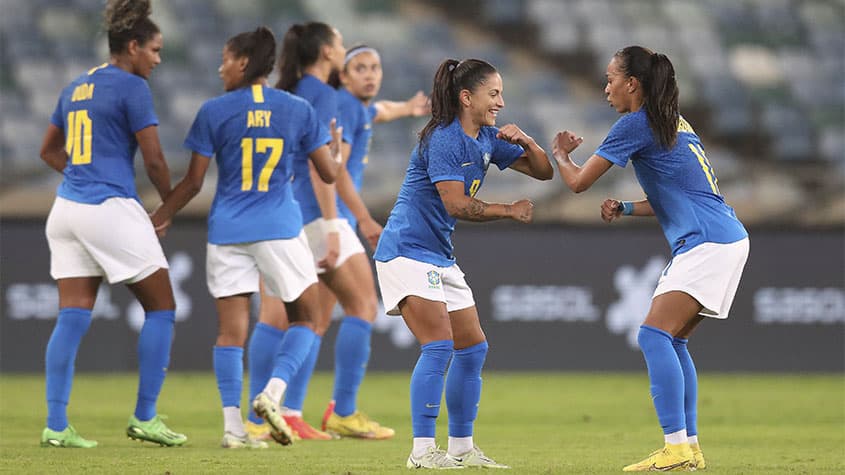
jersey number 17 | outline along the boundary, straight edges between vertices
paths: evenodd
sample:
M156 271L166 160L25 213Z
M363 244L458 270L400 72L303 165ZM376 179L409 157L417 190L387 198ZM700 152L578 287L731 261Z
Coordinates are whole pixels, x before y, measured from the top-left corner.
M284 144L284 140L279 138L259 138L255 139L251 138L243 138L241 142L242 156L242 191L251 191L253 187L253 152L262 153L267 153L269 149L269 156L259 175L258 180L257 191L262 192L268 191L270 178L279 162L283 152Z

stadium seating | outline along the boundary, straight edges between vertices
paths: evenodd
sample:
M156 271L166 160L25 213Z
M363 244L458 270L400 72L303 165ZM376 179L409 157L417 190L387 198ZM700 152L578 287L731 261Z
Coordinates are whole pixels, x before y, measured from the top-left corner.
M217 72L223 41L233 34L266 23L280 39L291 24L312 19L326 21L340 29L348 46L362 41L380 49L386 74L380 98L403 99L420 89L429 91L436 66L447 57L483 57L498 67L504 77L506 107L499 121L517 123L547 149L554 132L566 128L586 136L577 158L586 158L597 146L618 115L603 102L604 71L608 58L623 45L642 44L667 53L677 68L683 110L704 139L710 159L716 166L721 186L747 223L788 221L808 207L829 207L832 212L812 214L818 224L841 223L845 184L845 4L840 0L641 0L618 2L607 0L431 0L427 1L239 0L170 0L154 2L154 16L164 34L163 62L150 79L160 121L161 140L176 180L185 172L189 160L181 143L201 102L222 92ZM38 160L39 142L61 88L74 77L108 57L99 3L82 0L4 0L0 14L0 155L2 213L45 215L42 202L9 197L51 191L59 179ZM636 198L639 192L630 170L618 171L579 201L559 186L540 184L514 173L499 174L486 182L481 196L493 200L517 199L527 195L544 204L537 209L538 219L596 222L596 204L608 194ZM364 197L379 215L386 215L402 179L415 136L425 122L424 118L376 125ZM139 172L142 197L151 188ZM766 197L774 197L777 203L759 203Z

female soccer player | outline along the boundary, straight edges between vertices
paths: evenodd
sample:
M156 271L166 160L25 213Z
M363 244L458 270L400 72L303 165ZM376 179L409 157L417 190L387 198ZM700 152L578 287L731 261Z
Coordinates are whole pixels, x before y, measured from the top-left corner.
M495 128L497 115L504 106L501 77L492 65L477 59L458 60L448 59L441 64L435 75L432 94L432 118L420 133L420 141L412 154L406 176L375 253L377 275L388 315L401 315L421 345L421 353L411 377L411 406L413 430L413 449L405 464L410 468L460 468L466 466L507 468L487 457L473 444L473 428L481 392L481 371L488 348L471 292L454 258L451 237L457 219L484 221L507 218L526 223L532 221L533 203L525 198L510 204L488 203L475 198L491 163L503 170L508 167L540 180L552 179L553 170L543 149L514 124ZM436 447L434 435L448 365L449 369L445 384L449 424L448 453Z
M308 101L315 109L318 122L327 125L338 116L336 90L326 83L331 74L343 68L345 50L340 32L325 23L310 22L292 26L285 34L280 55L278 89L290 92ZM334 185L321 182L306 157L301 153L292 157L293 193L301 209L307 240L316 261L317 271L323 281L327 281L327 273L346 261L360 246L360 241L340 238L354 232L343 227L344 222L338 220ZM331 440L330 435L307 424L301 416L308 384L319 353L322 337L329 324L321 311L314 321L317 335L307 356L300 369L290 382L283 408L284 417L297 436L302 439ZM283 337L284 312L275 312L266 322L256 325L250 345L250 365L251 393L257 391L266 377L266 372L276 347ZM361 296L359 288L367 289L361 283L347 278L338 282L351 287L355 300L354 315L364 315L374 303L369 302L366 295ZM255 436L260 438L262 430L253 414L249 430ZM352 142L349 132L344 132L343 139L346 143ZM268 311L265 297L262 301L262 313ZM346 174L345 166L340 173ZM325 298L320 290L321 301Z
M60 308L57 322L46 349L47 426L42 433L41 445L47 447L97 447L97 442L82 438L68 422L66 412L73 379L75 357L82 338L90 326L92 310L103 276L111 283L125 283L143 306L146 318L138 340L139 384L137 404L126 431L130 438L172 446L185 444L186 436L170 430L156 413L156 404L168 367L173 328L175 304L168 274L168 265L149 218L141 204L135 188L133 162L136 149L140 146L148 176L163 200L171 190L169 171L161 149L151 93L146 80L160 61L162 38L159 28L149 17L151 10L149 1L112 0L106 5L105 18L111 61L88 71L63 90L43 140L40 157L50 166L64 175L46 225L46 232L51 253L51 276L57 281Z
M302 218L290 186L289 161L299 154L310 157L320 181L333 182L341 164L339 133L332 123L332 149L327 129L319 123L313 108L305 101L286 92L267 87L266 82L275 62L275 40L269 28L261 27L253 31L239 34L226 41L219 70L226 94L208 101L202 106L184 143L193 153L187 174L153 216L155 225L164 225L200 191L211 157L216 157L219 172L217 189L209 217L209 240L207 248L207 281L210 292L215 298L219 317L219 332L214 352L214 366L223 405L224 423L223 448L266 447L263 442L247 437L240 409L243 367L243 349L249 322L249 296L259 290L259 276L263 278L268 290L285 302L292 324L274 353L275 363L262 391L253 398L253 409L270 425L272 438L283 445L292 443L292 433L281 415L279 403L287 386L309 352L315 337L313 323L319 311L317 278L312 256L302 229Z
M639 46L629 46L617 52L608 64L605 93L611 106L624 115L615 124L597 151L580 167L572 162L569 155L583 140L568 131L558 133L554 140L553 153L563 180L576 193L587 189L614 164L623 167L631 161L647 198L636 202L607 199L601 206L601 218L609 223L622 216L657 216L674 257L659 279L651 307L639 332L638 341L647 363L653 402L665 436L665 446L640 462L624 467L624 471L703 469L706 465L698 442L696 418L697 382L696 370L687 348L687 340L694 329L706 316L726 320L749 252L747 232L721 194L713 169L705 155L700 139L678 110L678 92L673 65L666 56Z
M349 224L348 229L353 230L358 227L372 249L376 247L382 228L371 216L360 196L364 170L369 160L368 155L372 132L372 122L385 122L408 116L420 116L430 112L429 100L421 91L406 101L373 101L381 86L382 76L380 56L376 50L365 45L359 45L347 51L343 69L337 77L337 85L344 85L338 90L339 116L346 130L351 132L352 141L343 149L348 173L340 175L337 185L338 198L337 203L338 215ZM360 250L328 275L341 289L337 294L345 298L341 302L345 315L338 331L335 347L335 381L333 397L323 416L322 430L345 437L385 439L393 436L396 432L373 421L364 413L357 410L356 400L360 384L364 376L369 355L372 324L376 317L375 305L368 306L366 314L358 315L349 303L349 291L344 292L343 279L356 282L367 289L362 293L373 305L376 299L373 276L368 257L360 245ZM328 325L337 299L330 288L325 288L323 303L323 314ZM342 235L341 239L358 240L355 232Z
M429 100L421 91L406 101L372 101L380 89L382 77L380 58L375 49L361 45L350 49L346 54L343 69L339 74L331 74L327 83L335 88L344 85L337 93L339 118L351 140L342 147L348 173L341 174L336 184L338 195L336 204L342 230L351 231L358 226L373 250L383 228L370 215L359 194L368 157L373 122L385 122L408 116L420 116L430 112ZM387 439L396 432L373 421L364 413L357 410L356 399L369 356L372 324L376 317L375 291L372 272L362 244L348 259L326 275L336 286L358 285L363 299L353 296L341 302L346 316L342 321L335 344L335 381L334 396L323 415L322 430L337 436L373 439ZM255 385L260 388L262 369L271 363L267 358L262 359L262 348L259 344L268 340L268 335L277 340L281 338L286 324L283 306L277 298L262 294L262 304L259 321L254 331L250 346L251 374L255 375ZM327 329L337 299L332 290L320 281L322 312ZM292 425L305 428L302 436L308 438L322 438L322 434L310 432L300 417L289 416ZM358 239L354 232L344 232L340 239L353 245ZM260 438L261 429L248 422L247 426ZM372 304L361 309L359 304L365 300Z

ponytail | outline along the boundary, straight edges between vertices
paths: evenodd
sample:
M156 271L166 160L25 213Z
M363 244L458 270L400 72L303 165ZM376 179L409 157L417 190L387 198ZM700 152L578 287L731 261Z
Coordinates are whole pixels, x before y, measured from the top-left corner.
M436 127L450 124L457 117L459 110L459 95L462 90L474 91L479 85L484 83L489 75L496 72L495 68L487 62L477 59L469 59L460 61L453 59L446 59L437 69L434 78L431 96L432 117L419 134L420 145L425 146L430 135Z
M292 93L302 76L305 68L317 62L320 56L322 46L331 45L334 40L335 33L332 27L322 22L311 22L304 24L296 24L289 28L283 39L279 61L279 78L275 87Z
M616 57L620 59L620 68L624 74L637 78L643 87L644 105L649 124L662 146L667 149L674 147L677 140L677 132L679 120L679 92L672 63L666 55L638 46L629 46L616 53Z
M254 31L241 33L229 39L226 44L226 48L236 57L247 57L248 61L241 87L254 83L257 79L268 76L272 72L275 61L275 38L271 30L264 26L260 26Z

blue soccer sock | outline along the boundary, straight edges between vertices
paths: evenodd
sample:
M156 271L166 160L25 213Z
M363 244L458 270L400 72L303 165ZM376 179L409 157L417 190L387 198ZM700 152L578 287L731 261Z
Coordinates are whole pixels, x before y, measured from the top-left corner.
M302 411L309 383L312 376L318 358L321 345L322 337L314 333L314 339L311 347L299 369L288 383L283 406L288 409L298 411Z
M693 436L697 435L697 374L695 366L687 347L688 339L678 338L673 338L673 346L678 357L684 377L684 406L687 436Z
M473 435L473 425L477 415L482 385L481 371L485 361L489 343L485 341L475 345L455 351L448 372L445 383L447 408L449 417L449 437L468 437Z
M672 345L673 338L667 331L641 324L638 336L638 342L646 360L651 387L651 394L658 418L665 434L672 434L685 429L684 396L684 377L678 357Z
M372 328L371 323L353 316L346 316L340 326L335 343L335 377L333 397L336 403L334 412L343 418L356 412L356 399L359 387L366 372L366 368L370 353L370 344Z
M421 346L421 352L412 374L410 384L410 397L413 433L414 438L424 437L431 438L435 437L436 418L438 417L444 386L444 376L453 352L453 340L438 340Z
M222 402L223 407L240 407L240 402L242 390L243 370L243 348L236 346L215 346L213 349L213 364L218 387Z
M47 427L55 431L63 431L68 425L66 410L69 400L73 380L76 355L82 338L90 326L93 312L89 309L67 307L60 309L56 323L47 346L45 360L46 372L46 395L48 410Z
M250 340L248 348L249 394L249 401L253 401L258 394L263 390L270 378L273 371L274 361L285 333L285 331L264 323L258 322L254 328ZM262 424L264 420L250 409L249 414L249 420L256 424Z
M156 414L156 403L161 390L169 363L175 315L175 310L160 310L146 313L144 323L138 341L139 382L138 397L134 414L139 421L150 421Z
M278 350L271 375L272 378L278 378L287 383L288 387L290 387L292 379L303 364L303 361L307 358L312 347L314 340L317 336L315 332L306 326L294 325L286 331Z

